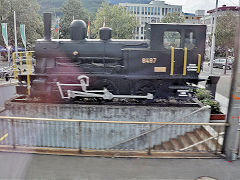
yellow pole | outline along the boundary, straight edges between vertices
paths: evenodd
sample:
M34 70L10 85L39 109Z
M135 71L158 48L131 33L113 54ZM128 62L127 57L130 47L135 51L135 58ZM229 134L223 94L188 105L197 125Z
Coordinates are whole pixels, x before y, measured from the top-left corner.
M14 78L15 84L16 86L17 80L17 68L15 62L15 52L12 54L13 64Z
M28 90L28 95L30 95L30 75L31 71L30 67L31 65L30 64L30 60L29 55L30 57L29 53L26 53L26 57L27 71L27 84L28 88L27 86Z
M201 54L198 54L198 71L196 72L200 73L201 65Z
M186 70L187 66L186 68L187 64L187 48L184 48L184 60L183 73L184 77L186 74Z
M174 71L174 47L171 47L171 70L170 75L173 75Z
M22 65L22 53L20 53L20 70L21 74L23 74Z

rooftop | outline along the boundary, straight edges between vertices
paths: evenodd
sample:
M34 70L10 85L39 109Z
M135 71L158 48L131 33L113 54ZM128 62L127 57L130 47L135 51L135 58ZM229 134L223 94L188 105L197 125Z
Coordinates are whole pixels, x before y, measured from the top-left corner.
M223 5L223 6L218 8L218 11L228 11L226 10L235 11L239 11L240 8L237 6L229 6ZM215 11L215 9L214 9L207 11L207 13L214 13Z

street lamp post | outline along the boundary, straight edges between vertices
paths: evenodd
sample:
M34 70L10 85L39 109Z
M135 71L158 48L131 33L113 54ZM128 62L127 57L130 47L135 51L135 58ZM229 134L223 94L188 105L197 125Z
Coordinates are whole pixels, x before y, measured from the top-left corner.
M213 32L212 39L211 53L210 60L210 74L212 74L213 70L213 63L215 52L215 40L216 26L217 17L218 7L218 0L216 0L216 6L214 20Z

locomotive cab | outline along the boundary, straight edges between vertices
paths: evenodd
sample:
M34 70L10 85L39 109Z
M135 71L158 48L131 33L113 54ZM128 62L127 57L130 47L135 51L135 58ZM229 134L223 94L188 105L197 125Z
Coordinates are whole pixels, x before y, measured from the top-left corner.
M127 61L130 63L128 69L129 73L139 74L144 75L158 75L181 77L197 77L199 73L199 67L201 67L202 59L204 57L205 47L206 29L205 25L197 25L175 24L150 24L150 49L125 49L126 53L129 58ZM199 57L201 56L201 62Z

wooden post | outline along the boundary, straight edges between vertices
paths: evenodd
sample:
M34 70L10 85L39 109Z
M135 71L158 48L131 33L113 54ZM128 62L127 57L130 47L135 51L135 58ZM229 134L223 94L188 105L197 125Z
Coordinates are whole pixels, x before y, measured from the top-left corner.
M79 142L79 153L82 154L81 140L81 122L79 122L78 130L79 136L78 134Z
M16 149L15 140L15 136L14 125L14 121L15 120L11 119L11 129L12 141L13 149Z
M219 135L221 131L221 126L218 127L218 133L217 131L218 135L217 138L216 142L217 140L216 145L216 153L215 151L216 155L218 153L219 145L219 141L220 135Z
M152 124L148 125L150 126L150 132L148 136L148 144L149 142L148 153L146 154L151 155L151 148L152 142L151 144L152 132Z

